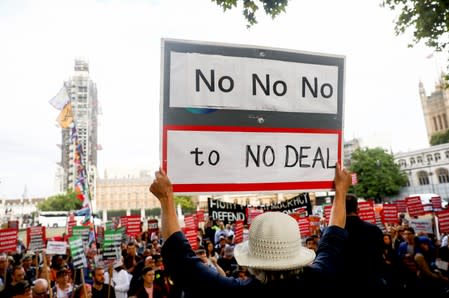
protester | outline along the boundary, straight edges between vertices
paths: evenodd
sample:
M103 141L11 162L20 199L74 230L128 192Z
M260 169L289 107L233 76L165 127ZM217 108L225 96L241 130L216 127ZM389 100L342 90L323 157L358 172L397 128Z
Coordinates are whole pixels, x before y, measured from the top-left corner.
M105 285L104 269L101 267L97 267L92 271L93 279L94 283L92 287L92 297L95 298L102 298L107 297L112 298L116 298L114 287L110 285Z
M32 294L33 298L45 298L49 297L48 290L48 283L46 279L39 278L35 280L34 285L32 289Z
M354 195L347 195L346 200L346 223L345 228L349 233L347 249L344 254L344 273L340 275L342 290L343 294L351 285L356 284L370 293L378 293L383 292L386 286L382 275L384 244L382 230L374 224L363 220L358 215L358 198Z
M165 267L174 280L185 292L185 297L257 297L286 297L299 292L315 292L319 288L322 293L334 291L336 285L332 284L342 267L342 252L348 233L344 230L346 217L345 210L345 199L347 191L351 183L351 175L336 163L334 180L336 193L330 219L329 226L322 236L316 256L314 252L302 246L298 224L293 218L286 214L279 212L267 212L256 217L249 228L249 240L236 246L234 254L240 266L247 266L255 278L245 280L220 276L219 272L214 272L208 269L195 254L182 232L177 218L172 185L166 173L161 169L156 172L156 177L149 190L160 200L162 213L162 234L165 241L162 251Z

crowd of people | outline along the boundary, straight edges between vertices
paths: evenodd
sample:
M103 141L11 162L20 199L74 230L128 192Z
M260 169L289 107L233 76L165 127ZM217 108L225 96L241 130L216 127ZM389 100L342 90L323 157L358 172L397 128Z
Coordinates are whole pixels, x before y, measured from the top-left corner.
M88 266L82 269L74 269L69 249L65 255L46 255L41 252L28 251L25 246L15 252L0 254L0 298L42 297L67 298L76 297L110 297L114 298L137 297L167 298L172 297L267 297L275 295L284 296L301 291L317 291L321 294L345 293L356 288L365 291L360 295L398 293L431 295L428 297L443 297L449 295L449 272L447 266L449 259L448 234L439 240L431 234L419 235L405 222L390 226L385 233L377 226L364 221L358 215L357 197L347 194L351 181L350 173L337 165L334 179L336 192L329 222L317 235L301 238L297 222L289 215L279 212L266 212L256 217L249 228L247 240L236 245L233 224L209 218L198 234L199 247L194 251L182 231L176 213L171 183L168 177L162 170L158 171L150 190L160 201L162 210L161 223L161 233L149 235L146 231L121 243L121 259L108 263L98 262L100 250L86 252Z

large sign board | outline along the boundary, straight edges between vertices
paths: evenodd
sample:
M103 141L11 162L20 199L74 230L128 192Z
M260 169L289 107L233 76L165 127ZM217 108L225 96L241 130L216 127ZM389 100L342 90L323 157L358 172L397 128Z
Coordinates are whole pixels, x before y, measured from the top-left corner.
M264 191L327 190L332 188L335 163L342 161L343 106L345 58L340 56L258 47L162 39L162 89L161 93L162 125L162 137L161 148L162 164L173 184L174 191L180 193L243 192Z

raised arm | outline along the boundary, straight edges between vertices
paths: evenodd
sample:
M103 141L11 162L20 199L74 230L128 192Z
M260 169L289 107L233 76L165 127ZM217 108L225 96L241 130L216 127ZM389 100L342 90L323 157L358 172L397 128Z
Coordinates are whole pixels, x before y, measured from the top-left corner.
M343 228L345 227L346 217L346 195L348 190L351 185L352 180L351 178L351 174L337 163L336 164L334 182L335 192L335 196L331 213L330 217L329 226L337 226Z
M164 239L168 239L172 234L181 230L177 217L172 185L168 177L164 171L160 167L159 171L155 172L155 179L150 187L150 191L159 199L161 206L161 232Z

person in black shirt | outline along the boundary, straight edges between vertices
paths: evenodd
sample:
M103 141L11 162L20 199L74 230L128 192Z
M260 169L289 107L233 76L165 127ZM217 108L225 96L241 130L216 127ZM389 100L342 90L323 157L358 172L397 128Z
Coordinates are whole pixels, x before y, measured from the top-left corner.
M102 267L98 267L93 270L93 280L94 282L92 288L92 298L102 298L107 297L112 298L116 298L114 287L111 285L105 286L104 283L105 279L104 274L104 270Z

